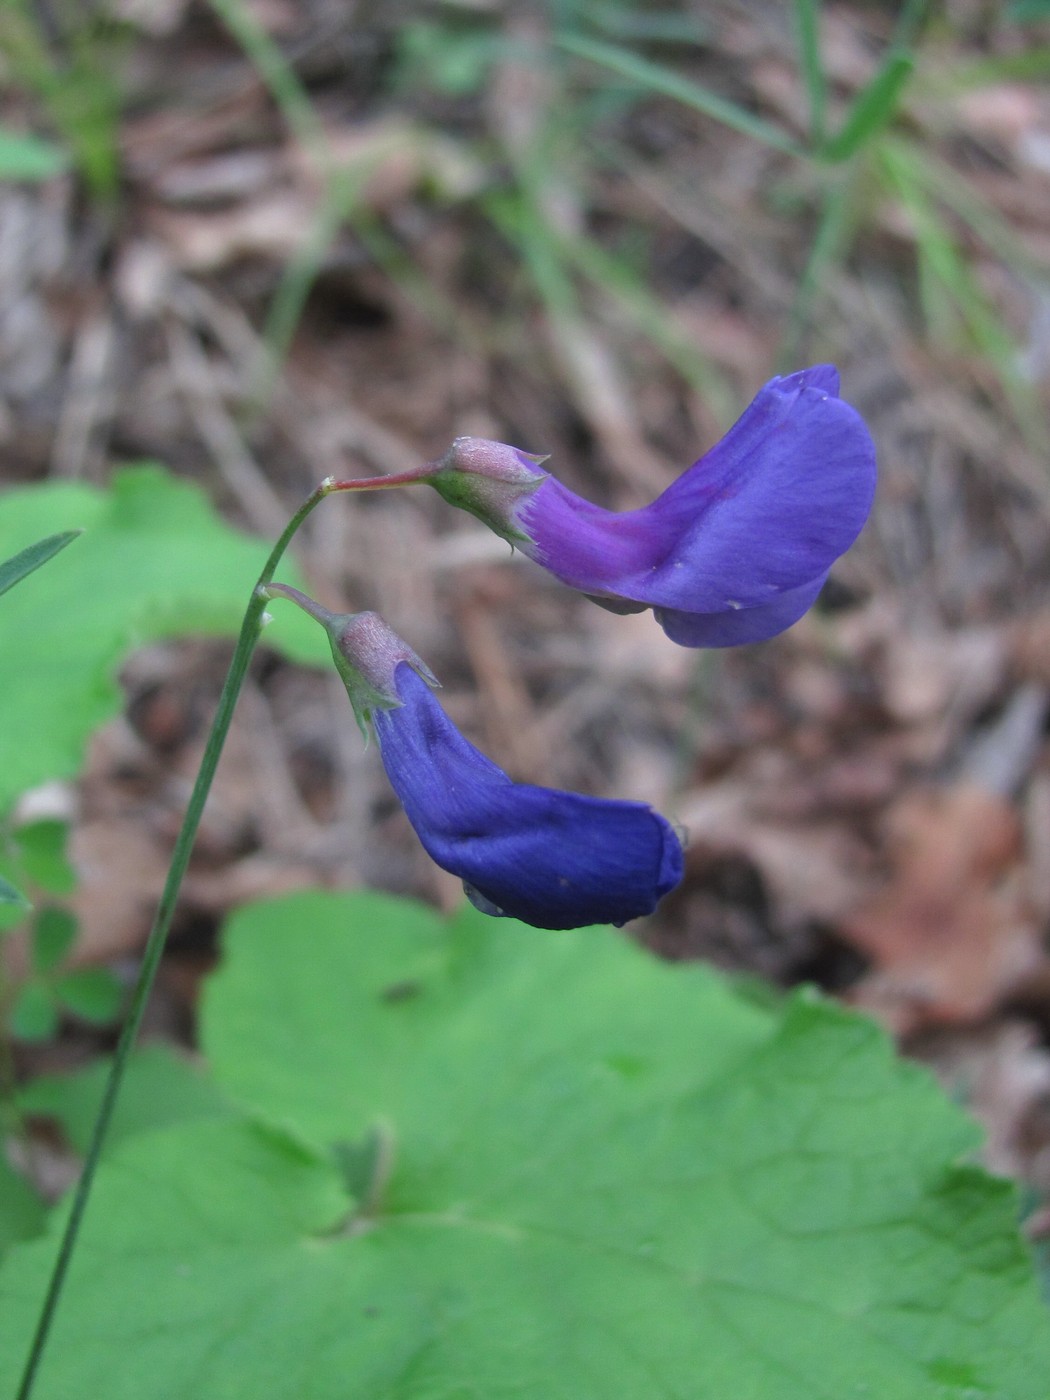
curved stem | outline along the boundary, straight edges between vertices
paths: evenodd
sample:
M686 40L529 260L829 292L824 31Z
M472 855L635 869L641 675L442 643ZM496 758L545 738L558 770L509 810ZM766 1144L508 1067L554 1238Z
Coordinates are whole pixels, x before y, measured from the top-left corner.
M439 472L442 465L440 461L426 462L421 466L398 473L372 477L329 481L329 491L334 492L367 491L393 488L415 483L431 481Z
M331 478L322 483L295 513L268 557L249 602L187 809L175 846L167 878L144 952L140 969L104 1091L84 1163L43 1302L16 1400L29 1400L77 1240L128 1059L139 1030L165 946L182 881L239 694L262 626L261 621L267 600L263 588L269 582L293 535L314 507L334 489Z

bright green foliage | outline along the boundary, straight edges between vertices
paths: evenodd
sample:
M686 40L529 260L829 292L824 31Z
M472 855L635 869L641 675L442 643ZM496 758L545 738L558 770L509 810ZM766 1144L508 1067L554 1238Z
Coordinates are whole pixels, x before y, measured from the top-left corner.
M62 148L31 134L0 127L0 180L37 182L51 178L65 170L69 164L69 157Z
M58 895L69 895L75 887L75 874L66 856L68 829L65 823L50 818L27 823L19 828L5 830L0 824L0 907L0 927L0 935L18 925L41 892ZM5 887L16 895L16 899L4 898L3 891Z
M552 936L466 911L448 927L425 909L378 897L312 894L261 905L234 918L203 1012L203 1037L220 1087L253 1112L127 1136L102 1172L41 1376L37 1400L266 1396L266 1400L468 1400L600 1400L891 1397L895 1400L1042 1399L1050 1363L1050 1331L1015 1224L1012 1189L961 1161L977 1131L920 1070L896 1060L881 1032L858 1017L801 995L772 1013L743 1000L723 979L698 966L666 966L604 929ZM5 1336L27 1336L53 1253L54 1240L16 1247L0 1280ZM0 1360L0 1392L13 1385L20 1356Z
M77 1017L94 1024L105 1025L113 1021L119 1012L123 999L123 986L107 968L95 967L68 973L56 980L54 984L55 995L60 1005Z
M47 1040L53 1036L59 1024L59 1009L51 988L44 981L30 980L21 987L13 1000L7 1015L7 1030L12 1039L29 1042Z
M870 84L859 93L848 111L841 128L819 153L830 162L849 159L889 123L895 114L901 93L914 68L914 59L909 53L892 53Z
M28 1041L46 1040L56 1032L62 1012L68 1012L79 1019L98 1025L108 1025L118 1016L124 997L122 983L106 968L92 967L63 972L61 968L76 941L77 923L72 913L46 905L37 912L29 932L31 970L28 976L12 997L8 1017L8 1031L13 1038Z
M63 822L53 819L40 819L19 827L11 834L11 843L17 854L21 873L28 882L54 895L68 895L75 889L76 877L67 855L68 826Z
M58 521L86 529L82 540L4 599L0 609L0 657L17 658L17 665L5 665L0 703L0 814L22 791L45 780L76 773L88 734L118 711L121 700L115 672L131 649L155 639L197 633L220 635L236 633L267 546L223 525L198 489L151 466L120 471L109 492L75 481L16 489L0 497L0 558L22 547ZM323 643L309 623L288 611L274 625L274 635L296 659L323 663Z
M196 1120L228 1116L233 1110L213 1081L187 1057L159 1043L137 1051L130 1060L111 1126L110 1147L145 1130ZM17 1109L26 1116L51 1118L58 1123L68 1144L77 1152L85 1153L110 1067L109 1061L97 1061L77 1072L34 1079L18 1092Z
M35 922L31 947L33 969L40 974L50 973L64 960L71 950L76 938L77 928L76 920L68 911L55 908L46 908L41 910Z

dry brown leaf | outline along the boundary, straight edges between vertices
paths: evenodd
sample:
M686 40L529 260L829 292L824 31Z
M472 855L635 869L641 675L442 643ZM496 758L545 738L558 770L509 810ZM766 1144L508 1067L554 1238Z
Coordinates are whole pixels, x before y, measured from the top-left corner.
M914 791L903 796L887 815L886 837L891 871L886 888L848 913L840 926L845 937L874 961L875 969L858 987L857 1001L885 1017L901 1033L930 1024L949 1024L981 1018L1036 971L1044 961L1037 923L1026 897L1022 821L1011 803L975 785L961 782L947 789Z
M676 815L688 832L690 848L707 853L736 854L747 857L758 869L777 908L778 919L788 925L813 920L836 923L849 908L855 907L867 888L864 856L858 842L839 824L782 823L765 819L757 813L752 783L731 780L711 785L681 804Z

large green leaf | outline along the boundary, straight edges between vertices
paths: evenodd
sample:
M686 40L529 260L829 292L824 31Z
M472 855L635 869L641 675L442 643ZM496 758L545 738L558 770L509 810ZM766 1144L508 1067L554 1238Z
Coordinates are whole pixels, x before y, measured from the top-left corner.
M190 1059L160 1043L139 1048L130 1058L109 1132L110 1145L149 1130L194 1120L231 1116L234 1110L211 1079ZM19 1111L28 1117L53 1119L60 1126L69 1145L81 1154L86 1153L111 1063L108 1059L97 1061L75 1072L36 1078L20 1089L16 1100Z
M229 635L236 632L268 546L222 524L197 488L152 466L121 471L108 492L76 481L15 489L0 497L0 559L27 545L58 524L85 528L78 543L4 597L0 612L0 815L23 790L43 781L76 773L88 734L118 711L121 699L115 675L120 662L134 647L159 638L191 634ZM267 635L298 659L318 663L325 661L324 640L308 620L285 608Z
M254 1394L269 1400L510 1400L727 1400L842 1400L846 1395L915 1400L1043 1400L1050 1361L1050 1331L1015 1224L1012 1189L961 1161L977 1131L921 1071L895 1060L884 1036L864 1020L804 996L775 1013L748 1004L717 976L697 966L665 966L607 930L548 935L467 911L447 929L427 911L378 898L307 895L260 906L235 918L204 1008L204 1037L220 1084L267 1119L200 1122L128 1138L103 1170L39 1385L38 1400L105 1394L113 1400L216 1400ZM18 1246L0 1280L6 1336L27 1336L55 1244ZM0 1364L0 1387L14 1380L17 1359Z

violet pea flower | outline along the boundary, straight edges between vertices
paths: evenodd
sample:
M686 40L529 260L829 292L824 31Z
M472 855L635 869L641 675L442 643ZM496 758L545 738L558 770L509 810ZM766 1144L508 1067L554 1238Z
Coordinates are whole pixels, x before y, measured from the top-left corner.
M473 438L458 438L444 458L398 480L426 480L450 502L471 511L563 582L617 613L650 608L672 641L691 647L723 647L769 639L796 622L815 600L835 560L850 547L869 516L876 478L874 444L859 413L839 397L839 375L832 365L819 365L767 383L724 438L646 507L618 514L583 500L541 468L542 459L506 445Z
M684 869L681 843L668 822L644 803L602 799L513 781L458 732L423 679L403 662L393 678L400 706L375 711L373 722L385 770L424 848L438 865L462 878L468 898L485 913L510 916L542 929L567 929L602 923L621 924L652 911L661 897L679 883Z
M267 584L264 594L291 599L321 623L328 633L334 660L363 731L371 722L386 772L422 845L438 865L461 878L468 897L484 913L515 918L539 928L568 929L602 923L622 924L647 913L683 878L682 844L670 824L644 802L603 799L515 782L462 736L445 714L431 688L438 683L420 658L374 613L334 614L288 585Z

